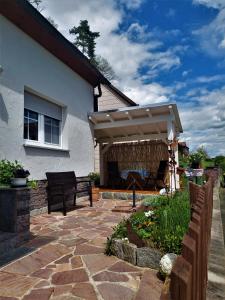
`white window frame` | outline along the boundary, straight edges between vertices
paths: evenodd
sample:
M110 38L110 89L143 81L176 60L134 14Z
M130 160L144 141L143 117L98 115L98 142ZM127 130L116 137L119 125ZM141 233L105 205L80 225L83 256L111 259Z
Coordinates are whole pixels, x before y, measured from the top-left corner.
M38 140L36 140L24 139L24 145L27 146L39 147L57 149L62 149L62 122L61 120L57 120L59 121L59 144L56 144L45 142L44 122L44 117L45 115L40 113L36 112L38 115ZM30 110L25 107L24 109ZM53 118L51 117L50 117L46 115L46 116L50 118ZM63 116L63 111L62 113L62 118Z

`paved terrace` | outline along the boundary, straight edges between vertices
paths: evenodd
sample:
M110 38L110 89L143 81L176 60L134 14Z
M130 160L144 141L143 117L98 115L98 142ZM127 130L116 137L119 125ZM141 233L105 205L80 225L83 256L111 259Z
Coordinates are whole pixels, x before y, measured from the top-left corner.
M30 253L0 269L0 300L13 300L17 299L30 300L55 300L66 299L64 300L82 299L95 300L93 299L116 300L152 300L159 299L162 284L158 279L154 270L139 268L120 260L114 256L109 257L104 255L104 250L106 239L112 232L112 227L116 225L125 215L121 213L112 213L111 210L117 204L115 200L106 200L95 203L93 208L88 207L86 202L85 207L69 212L65 218L59 212L49 215L45 214L31 218L31 227L32 239L20 249L29 249ZM127 201L122 202L127 205Z

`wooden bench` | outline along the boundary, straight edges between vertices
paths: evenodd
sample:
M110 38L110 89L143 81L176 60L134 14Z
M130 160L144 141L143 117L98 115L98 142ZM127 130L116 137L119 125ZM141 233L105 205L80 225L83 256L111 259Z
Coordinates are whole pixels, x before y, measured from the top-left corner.
M48 183L47 189L48 199L48 213L51 214L51 205L62 204L63 210L63 214L66 215L67 207L67 202L72 199L75 207L76 205L76 197L78 193L88 192L90 203L91 208L92 206L92 197L91 182L89 179L85 180L79 180L78 182L76 177L75 172L72 171L68 172L47 172L46 175ZM85 183L88 185L80 188L78 187L80 183Z

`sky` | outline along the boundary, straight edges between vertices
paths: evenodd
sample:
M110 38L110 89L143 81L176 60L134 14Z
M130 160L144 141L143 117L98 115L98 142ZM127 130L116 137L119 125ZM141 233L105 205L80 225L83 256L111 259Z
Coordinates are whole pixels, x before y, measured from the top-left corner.
M211 156L225 154L225 0L82 0L43 0L42 7L42 14L47 17L51 16L58 25L58 29L68 40L73 41L73 36L69 34L69 29L79 25L80 20L88 19L91 30L100 32L100 36L96 41L96 53L106 58L112 66L117 76L113 83L125 94L140 105L164 102L177 102L184 133L180 136L180 140L185 140L192 151L203 145Z

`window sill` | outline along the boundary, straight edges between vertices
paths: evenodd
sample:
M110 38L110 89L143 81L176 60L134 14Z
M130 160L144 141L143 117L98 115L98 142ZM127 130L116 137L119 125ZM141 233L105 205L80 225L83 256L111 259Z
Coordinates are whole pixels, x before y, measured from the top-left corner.
M23 145L24 147L37 148L41 149L52 150L66 152L70 152L70 150L68 149L63 148L55 146L48 145L38 144L37 142L37 144L26 142Z

